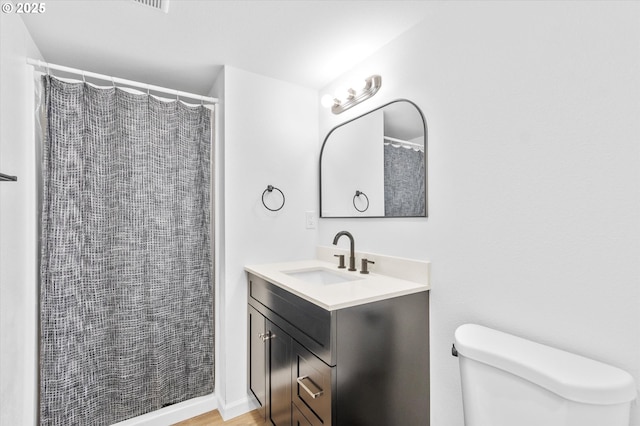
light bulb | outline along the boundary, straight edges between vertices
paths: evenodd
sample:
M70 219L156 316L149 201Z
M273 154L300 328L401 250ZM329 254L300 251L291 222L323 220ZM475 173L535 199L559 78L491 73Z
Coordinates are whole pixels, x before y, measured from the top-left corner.
M334 97L328 94L325 94L321 99L321 105L326 108L328 108L332 107L335 103Z

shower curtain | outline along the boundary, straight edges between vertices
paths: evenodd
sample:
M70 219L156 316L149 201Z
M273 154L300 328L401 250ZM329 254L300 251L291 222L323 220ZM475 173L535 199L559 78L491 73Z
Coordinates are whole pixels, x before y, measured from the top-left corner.
M178 101L167 102L148 95L131 93L118 88L100 88L84 83L70 83L47 75L43 77L45 126L44 148L40 312L40 417L42 425L108 425L181 401L213 392L214 330L209 194L210 180L211 113L205 106L192 107Z
M424 152L401 146L397 147L390 144L384 145L384 188L385 216L424 216L426 211L425 188L426 181L425 170L425 156Z

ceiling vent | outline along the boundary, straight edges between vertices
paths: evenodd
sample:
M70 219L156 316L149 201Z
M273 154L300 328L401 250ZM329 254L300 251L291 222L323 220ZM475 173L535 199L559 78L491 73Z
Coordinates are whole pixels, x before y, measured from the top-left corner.
M168 13L169 5L169 0L132 0L133 2L164 12L164 13Z

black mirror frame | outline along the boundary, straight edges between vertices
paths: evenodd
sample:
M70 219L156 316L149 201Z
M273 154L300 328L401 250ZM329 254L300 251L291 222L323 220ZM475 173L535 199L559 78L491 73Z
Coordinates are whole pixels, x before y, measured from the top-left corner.
M401 98L391 101L336 126L329 131L323 142L320 153L319 160L319 213L318 217L324 219L358 219L381 218L394 218L398 219L407 218L427 218L429 205L428 200L428 174L429 169L428 164L428 131L426 119L422 111L416 103L407 99ZM323 216L322 203L322 162L325 146L329 137L335 130L352 122L362 117L398 102L406 102L414 106L420 115L423 124L424 134L425 176L425 214L418 216Z

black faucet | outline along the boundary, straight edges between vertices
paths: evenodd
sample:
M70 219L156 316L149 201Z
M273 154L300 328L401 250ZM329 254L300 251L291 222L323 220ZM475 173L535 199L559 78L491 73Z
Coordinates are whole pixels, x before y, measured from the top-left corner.
M350 241L350 253L349 266L348 271L356 271L355 264L355 258L354 249L355 243L352 234L346 231L340 231L334 236L333 244L336 245L340 237L344 235L348 237Z

